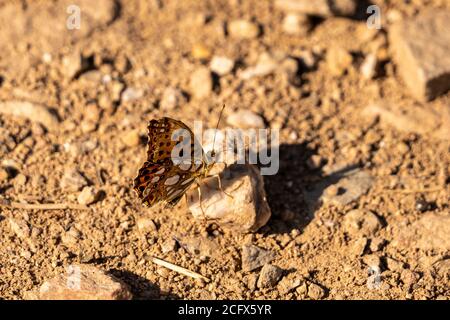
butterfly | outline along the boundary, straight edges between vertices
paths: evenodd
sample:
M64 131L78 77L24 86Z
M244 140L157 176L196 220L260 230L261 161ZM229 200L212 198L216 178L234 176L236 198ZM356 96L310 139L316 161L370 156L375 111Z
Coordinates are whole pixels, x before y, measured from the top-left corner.
M205 153L191 129L181 121L166 117L162 117L164 118L151 120L148 125L148 141L147 160L139 170L138 175L134 180L134 189L144 205L151 207L159 203L163 203L171 206L176 205L192 184L208 176L208 173L214 164L214 149L208 154ZM217 126L218 126L224 106L223 106Z

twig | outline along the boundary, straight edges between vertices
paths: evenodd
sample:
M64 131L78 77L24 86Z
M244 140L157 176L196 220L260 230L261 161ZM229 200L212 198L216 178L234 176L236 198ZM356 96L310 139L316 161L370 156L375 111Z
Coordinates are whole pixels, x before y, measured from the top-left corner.
M66 209L81 210L90 210L87 206L77 204L69 203L56 203L34 204L30 204L26 203L14 202L4 199L0 199L0 206L16 209L35 210L62 210Z
M201 279L207 282L211 281L207 278L198 273L194 272L182 267L173 264L155 257L150 257L151 261L156 264L163 266L169 269L187 276L197 279Z

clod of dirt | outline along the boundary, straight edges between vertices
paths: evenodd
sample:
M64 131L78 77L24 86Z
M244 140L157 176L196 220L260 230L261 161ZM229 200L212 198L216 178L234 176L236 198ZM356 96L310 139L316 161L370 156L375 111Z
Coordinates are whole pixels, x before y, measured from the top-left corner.
M264 128L265 126L264 119L259 115L249 110L238 110L238 111L230 114L226 119L227 123L233 127L238 128L244 129L253 128Z
M89 205L97 201L99 194L99 192L92 186L87 186L82 189L77 198L79 204L84 205Z
M325 295L326 293L324 289L320 286L316 284L312 283L311 282L308 286L308 291L307 293L310 298L316 300L322 299Z
M253 245L244 245L242 248L242 270L246 272L254 270L270 262L275 259L275 254L272 252L258 247Z
M275 286L280 279L283 274L283 269L280 268L276 266L270 264L266 264L262 267L257 283L257 287L261 289L262 288L271 287Z
M39 299L44 300L129 300L133 297L127 286L116 278L93 266L80 264L69 265L66 273L61 274L50 280L45 281L41 286L39 290Z
M282 278L280 282L278 283L277 288L281 294L286 294L294 290L298 287L304 282L302 278L299 277L293 273L290 273Z
M65 170L60 184L63 189L74 192L81 190L83 187L88 185L88 181L86 179L77 169L73 168L69 168Z
M311 27L311 23L310 18L306 15L302 14L298 14L290 13L284 17L282 25L283 31L288 34L298 36L305 35L310 31Z
M353 59L352 55L346 50L340 46L334 45L329 48L326 55L326 64L328 69L332 75L337 76L342 76L348 69L352 65Z
M22 219L16 218L10 218L8 219L11 230L20 238L23 239L27 239L30 235L30 228L27 222Z
M153 220L149 218L144 217L140 217L142 218L137 219L136 224L140 232L144 233L144 234L153 232L157 231L157 228Z
M210 257L220 259L221 255L220 251L220 247L218 243L212 239L203 237L184 237L176 237L177 242L179 243L181 247L185 249L190 254L195 256L206 257Z
M57 130L59 123L58 117L53 113L45 106L25 101L19 101L11 100L13 101L0 102L0 113L13 116L23 117L31 121L39 123L46 127L49 130Z
M390 41L394 54L393 56L399 68L399 72L410 91L412 95L418 99L424 101L431 100L444 93L450 89L450 57L448 53L450 50L450 11L446 10L428 10L413 18L398 22L391 27L389 31Z
M229 22L228 25L228 32L232 37L242 39L250 39L258 37L258 36L260 32L259 26L255 23L242 19L237 19L239 20L234 20Z
M375 214L368 210L362 209L356 209L348 212L345 216L343 221L343 225L344 229L349 235L353 236L357 235L361 235L369 237L373 236L381 227L381 223L379 219Z
M222 227L229 230L241 233L254 232L266 224L271 215L271 211L267 202L262 177L259 171L255 166L249 165L233 165L220 173L220 177L211 177L203 180L200 186L201 199L199 196L199 192L197 188L192 189L187 192L187 203L192 214L197 220L210 219ZM221 182L221 189L219 183L219 178Z
M163 254L176 250L177 246L177 243L175 239L171 238L167 239L166 239L161 246L161 250Z

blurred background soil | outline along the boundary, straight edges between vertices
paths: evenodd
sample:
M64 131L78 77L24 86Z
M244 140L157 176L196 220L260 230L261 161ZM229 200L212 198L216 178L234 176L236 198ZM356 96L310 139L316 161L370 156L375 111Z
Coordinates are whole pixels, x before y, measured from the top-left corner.
M275 1L245 0L27 1L0 1L0 199L29 204L56 203L87 204L90 210L24 210L0 206L0 299L21 299L73 263L87 263L109 272L130 286L135 299L449 299L450 240L449 131L450 96L446 92L428 101L418 101L399 74L389 35L390 26L401 19L412 21L427 9L450 11L450 3L445 0L413 1L379 0L368 3L359 1L352 15L333 13L308 17L276 6ZM191 125L195 119L204 121L206 127L214 127L222 104L227 104L220 128L260 124L280 131L280 169L277 175L263 177L272 216L267 225L254 234L235 234L214 225L206 228L192 217L183 201L173 209L144 208L132 189L132 181L146 157L146 125L150 119L169 116ZM271 263L283 270L281 278L261 284L259 270L242 270L243 246L252 244L275 255ZM212 280L208 283L183 276L151 263L152 255L198 272ZM382 17L382 30L367 28L365 8L372 3L380 6ZM81 29L68 30L66 24L70 4L81 6ZM251 110L250 124L233 121L229 116Z

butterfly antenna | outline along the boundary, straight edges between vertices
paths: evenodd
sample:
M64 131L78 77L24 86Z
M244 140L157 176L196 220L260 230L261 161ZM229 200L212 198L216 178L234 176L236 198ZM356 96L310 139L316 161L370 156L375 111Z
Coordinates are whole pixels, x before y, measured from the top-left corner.
M223 112L225 108L225 104L223 104L222 108L219 115L219 119L218 119L214 134L213 143L213 145L211 153L212 156L215 156L215 148L214 150L215 144L216 136L219 124L221 120L223 113Z

